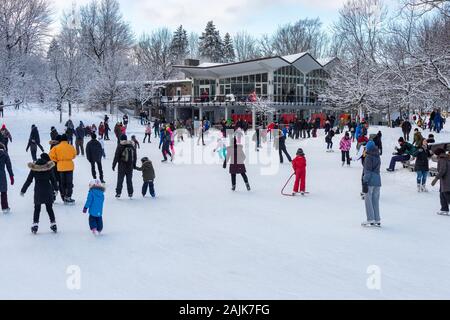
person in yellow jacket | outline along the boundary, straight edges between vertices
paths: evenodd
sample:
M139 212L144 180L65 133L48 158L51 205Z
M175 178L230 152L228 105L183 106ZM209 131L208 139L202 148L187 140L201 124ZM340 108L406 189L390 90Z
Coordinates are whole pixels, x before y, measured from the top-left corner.
M73 177L74 165L73 160L76 156L76 151L74 147L68 143L68 139L66 134L61 135L61 142L56 146L51 149L49 155L51 160L57 164L57 169L59 176L59 181L61 196L65 204L72 204L75 202L72 198L73 186Z

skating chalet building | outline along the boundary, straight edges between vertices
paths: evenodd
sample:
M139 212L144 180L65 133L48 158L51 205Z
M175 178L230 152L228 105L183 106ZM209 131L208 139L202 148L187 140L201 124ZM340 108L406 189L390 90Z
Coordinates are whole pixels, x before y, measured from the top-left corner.
M218 122L222 119L227 119L242 116L253 119L257 119L255 108L255 97L260 101L264 101L264 109L271 109L267 118L272 117L276 119L285 114L294 115L298 117L308 117L312 114L322 112L326 107L319 99L317 93L319 88L325 85L329 70L339 61L336 57L322 60L315 59L310 53L306 52L292 55L268 57L233 63L200 63L199 60L187 59L184 64L174 67L186 75L186 82L178 82L179 88L169 90L176 93L172 96L162 97L161 102L166 108L166 114L169 119L206 118L214 122Z

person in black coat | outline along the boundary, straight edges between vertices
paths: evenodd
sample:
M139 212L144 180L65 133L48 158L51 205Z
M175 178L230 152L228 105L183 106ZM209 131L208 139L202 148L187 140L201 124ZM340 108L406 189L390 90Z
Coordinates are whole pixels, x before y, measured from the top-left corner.
M101 160L102 160L103 153L103 149L101 143L97 140L97 136L94 132L91 136L92 139L87 143L86 148L86 156L91 165L91 172L94 179L98 178L97 177L96 172L95 165L97 165L101 182L105 184L103 173Z
M33 161L34 162L36 162L37 158L37 148L39 147L42 152L44 152L44 148L41 146L40 141L40 137L39 132L36 126L33 123L32 127L27 147L26 146L26 151L27 153L29 148L30 149Z
M162 136L161 143L162 141L162 152L164 159L163 158L162 162L167 162L167 156L168 154L171 158L171 161L173 161L173 156L171 152L170 153L171 136L168 130L166 129L167 130L162 130L161 134Z
M225 159L223 164L223 168L226 169L227 163L228 162L230 163L229 168L229 172L231 176L232 186L232 191L235 191L236 187L236 175L240 173L246 185L248 191L251 190L250 186L246 172L245 161L246 157L243 150L243 146L237 143L236 137L235 139L234 137L232 146L227 147L227 155Z
M128 194L130 198L133 196L133 186L132 181L133 171L136 166L136 157L137 159L136 151L133 145L132 141L128 141L126 135L122 135L120 138L120 142L116 149L116 150L112 166L112 170L115 171L116 164L118 167L118 177L116 191L116 198L120 198L123 186L123 181L126 176L126 179Z
M405 141L409 141L410 139L410 133L412 129L412 127L411 123L407 120L405 120L402 124L402 130L404 137Z
M76 139L75 143L77 155L81 154L80 153L80 148L82 156L84 156L84 146L85 128L81 121L80 124L76 129L75 132Z
M42 153L40 159L33 163L29 163L30 172L21 190L21 196L25 196L24 195L31 184L35 179L34 198L34 203L35 205L33 219L33 224L30 231L37 234L41 208L41 205L44 204L48 213L51 225L51 230L57 233L57 229L53 207L54 198L58 191L57 183L53 171L55 164L46 153Z
M292 159L288 152L286 148L286 138L280 129L278 132L279 137L278 138L278 148L280 160L280 164L284 162L283 156L283 152L285 154L289 162L292 162Z
M7 180L6 176L5 167L8 172L10 180L11 185L15 184L14 183L14 176L11 163L10 158L8 154L5 149L5 146L2 144L0 144L0 182L1 204L1 208L4 213L8 213L10 210L8 202L7 191Z
M381 157L383 152L382 149L383 151L382 140L382 135L381 131L379 131L376 136L375 136L373 140L376 146L379 150L380 154Z
M51 128L50 137L52 141L56 141L57 140L57 136L59 135L57 130L56 128L52 126Z
M413 155L416 159L415 164L415 170L417 174L417 184L418 192L427 192L426 185L427 178L429 174L429 159L431 158L431 154L428 148L428 144L426 140L424 140L421 147L417 148Z

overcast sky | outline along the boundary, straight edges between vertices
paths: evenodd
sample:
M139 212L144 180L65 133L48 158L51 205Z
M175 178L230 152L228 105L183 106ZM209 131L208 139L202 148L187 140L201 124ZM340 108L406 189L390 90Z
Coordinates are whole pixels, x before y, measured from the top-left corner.
M124 18L130 23L134 32L138 35L145 31L149 32L153 29L165 26L174 29L181 24L189 31L202 32L209 20L213 20L222 34L229 32L233 34L239 31L245 30L254 35L260 35L264 33L271 33L280 25L296 21L302 18L314 18L319 17L327 28L338 18L338 10L346 0L119 0ZM74 1L78 7L91 1L90 0L51 0L57 17L60 17L63 10L70 10Z

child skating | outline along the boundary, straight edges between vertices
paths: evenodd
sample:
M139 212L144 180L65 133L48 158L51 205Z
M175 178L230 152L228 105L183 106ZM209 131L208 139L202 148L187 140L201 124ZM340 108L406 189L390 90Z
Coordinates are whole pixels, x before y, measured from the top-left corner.
M296 158L292 161L292 166L294 170L295 174L295 181L292 195L294 196L299 193L302 195L306 195L306 160L305 155L303 151L303 149L299 148L296 154Z
M143 182L142 192L142 196L145 197L147 193L147 189L153 199L155 196L154 184L155 174L154 168L152 162L146 157L145 157L141 159L142 166L140 167L136 167L135 169L142 172Z
M327 134L325 140L325 141L327 144L327 152L334 152L333 149L333 142L332 140L335 135L335 133L333 129L330 129Z
M83 213L87 213L89 210L89 225L91 230L94 235L99 236L103 229L103 219L102 219L104 200L104 194L105 188L99 179L95 179L90 182L89 185L90 190L89 190L86 202L83 209Z

